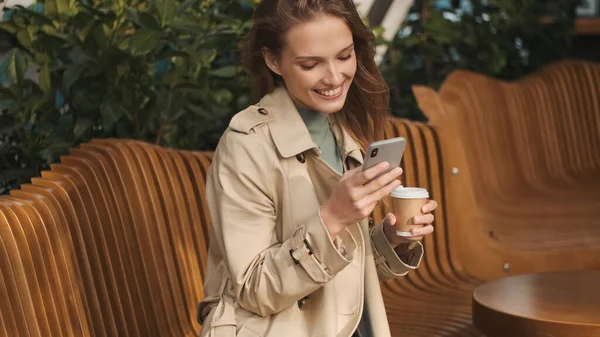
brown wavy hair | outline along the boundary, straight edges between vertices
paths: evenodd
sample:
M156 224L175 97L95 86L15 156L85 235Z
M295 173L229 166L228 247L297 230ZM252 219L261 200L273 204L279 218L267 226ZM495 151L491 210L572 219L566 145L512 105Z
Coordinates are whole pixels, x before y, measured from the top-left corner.
M294 26L311 20L320 15L329 15L337 17L345 21L352 32L357 62L357 70L342 110L334 114L334 118L348 131L361 147L364 152L370 142L384 138L384 128L388 125L387 121L389 110L389 90L374 61L375 51L375 39L371 29L364 24L352 0L262 0L253 17L253 26L240 45L243 63L255 82L255 94L261 97L271 92L283 82L281 77L270 70L266 64L261 51L265 47L278 56L285 44L285 34Z

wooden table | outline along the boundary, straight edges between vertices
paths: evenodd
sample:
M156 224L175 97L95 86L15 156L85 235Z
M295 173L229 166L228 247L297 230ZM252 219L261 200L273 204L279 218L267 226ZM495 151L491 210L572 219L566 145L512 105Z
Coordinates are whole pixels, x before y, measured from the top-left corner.
M556 272L524 275L506 278L487 283L477 288L473 295L473 323L481 331L489 337L527 337L531 336L558 337L600 336L600 270Z

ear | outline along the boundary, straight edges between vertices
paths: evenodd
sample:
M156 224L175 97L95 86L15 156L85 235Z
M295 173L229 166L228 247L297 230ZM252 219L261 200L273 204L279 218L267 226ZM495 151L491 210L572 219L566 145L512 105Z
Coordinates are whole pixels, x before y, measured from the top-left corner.
M269 68L272 71L276 74L280 76L281 76L281 73L279 69L279 64L276 55L269 50L268 48L264 47L261 50L261 52L266 64Z

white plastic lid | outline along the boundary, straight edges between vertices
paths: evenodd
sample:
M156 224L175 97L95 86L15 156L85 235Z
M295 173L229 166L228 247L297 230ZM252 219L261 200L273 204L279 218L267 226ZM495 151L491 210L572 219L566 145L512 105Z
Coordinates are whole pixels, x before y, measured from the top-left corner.
M416 199L429 198L429 194L427 190L423 188L411 187L405 187L401 186L392 191L391 195L393 198L404 199Z

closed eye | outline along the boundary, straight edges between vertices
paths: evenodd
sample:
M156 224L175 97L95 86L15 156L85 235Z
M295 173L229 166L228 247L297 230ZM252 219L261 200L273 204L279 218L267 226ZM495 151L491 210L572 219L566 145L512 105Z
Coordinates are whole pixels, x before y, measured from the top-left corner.
M339 60L345 61L346 60L350 60L348 59L352 58L353 54L351 53L346 56L339 57Z
M313 69L316 65L317 64L314 64L310 65L300 65L301 69L302 69L307 71Z
M304 70L307 71L311 70L316 67L317 63L313 63L315 64L308 65L304 65L300 64L299 66ZM353 55L353 53L351 53L345 56L338 57L339 60L344 61L351 59Z

